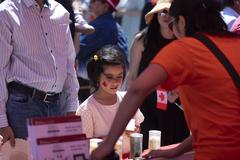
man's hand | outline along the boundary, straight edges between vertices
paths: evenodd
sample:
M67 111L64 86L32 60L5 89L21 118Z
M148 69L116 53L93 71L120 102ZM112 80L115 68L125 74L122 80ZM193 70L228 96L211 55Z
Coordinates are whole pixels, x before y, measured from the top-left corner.
M3 140L3 144L4 143L9 140L12 147L16 146L15 145L15 139L14 134L11 127L7 126L7 127L0 128L0 134L3 138L2 142Z

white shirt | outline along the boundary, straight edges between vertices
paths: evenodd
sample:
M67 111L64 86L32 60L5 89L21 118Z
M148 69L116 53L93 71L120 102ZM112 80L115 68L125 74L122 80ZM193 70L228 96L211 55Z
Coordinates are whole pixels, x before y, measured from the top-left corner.
M232 27L232 26L235 21L239 16L239 15L235 10L230 7L226 7L220 12L224 21L227 25L228 27L229 32L230 30Z
M67 96L66 102L67 110L71 111L75 110L79 103L78 100L78 95L79 85L77 79L76 72L74 68L75 52L69 28L69 14L63 6L53 0L48 1L49 5L45 4L41 11L38 4L33 0L6 0L0 4L0 127L8 126L6 115L6 103L8 98L7 83L13 81L18 81L24 84L46 92L53 92L57 93L62 92Z
M85 133L88 138L97 137L106 137L110 129L120 104L126 92L117 92L117 101L115 104L111 105L104 105L96 101L96 100L92 95L83 102L78 108L75 114L81 116L83 128L83 132ZM136 126L140 126L144 119L144 117L140 111L141 110L138 110L134 117Z

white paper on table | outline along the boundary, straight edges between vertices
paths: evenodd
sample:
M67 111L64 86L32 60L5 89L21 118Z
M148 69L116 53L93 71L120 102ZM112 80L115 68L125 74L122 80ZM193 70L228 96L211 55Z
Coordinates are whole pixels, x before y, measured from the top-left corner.
M82 134L82 127L81 118L78 116L60 116L56 117L38 118L34 118L28 119L28 135L29 141L31 145L31 150L33 157L37 157L37 152L36 148L37 144L36 139L43 138L53 137L60 136L64 136Z
M53 137L58 136L71 135L78 134L82 133L82 127L81 118L78 116L65 116L61 117L57 117L39 118L33 118L28 121L28 134L30 135L34 135L35 138L46 137Z

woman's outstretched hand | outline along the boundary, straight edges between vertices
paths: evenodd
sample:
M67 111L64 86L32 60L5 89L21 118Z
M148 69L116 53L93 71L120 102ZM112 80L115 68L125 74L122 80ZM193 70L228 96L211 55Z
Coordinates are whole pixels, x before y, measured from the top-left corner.
M158 149L160 150L151 150L151 151L149 150L143 154L143 158L149 159L156 158L173 158L175 157L173 151L171 150L164 150Z
M110 145L105 141L101 142L103 143L100 143L99 147L96 148L92 153L90 157L90 160L102 160L112 152L113 150L112 146Z

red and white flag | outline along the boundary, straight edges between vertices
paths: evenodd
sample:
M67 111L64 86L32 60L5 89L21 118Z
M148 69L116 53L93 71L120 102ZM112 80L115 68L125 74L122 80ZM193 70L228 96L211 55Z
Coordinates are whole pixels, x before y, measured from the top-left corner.
M167 91L160 86L158 86L156 90L157 94L157 101L156 108L159 109L163 110L167 110Z

